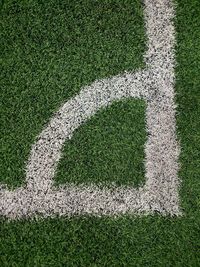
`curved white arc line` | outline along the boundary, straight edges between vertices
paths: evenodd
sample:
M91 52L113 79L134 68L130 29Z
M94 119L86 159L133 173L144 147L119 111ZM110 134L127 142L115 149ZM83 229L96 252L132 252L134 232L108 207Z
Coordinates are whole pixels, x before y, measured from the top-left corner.
M162 150L162 146L166 144L165 140L160 143L161 149L158 148L157 132L152 125L156 126L155 119L166 112L166 96L162 102L163 95L158 95L152 100L147 96L145 88L143 97L147 99L148 106L147 109L147 123L151 125L149 128L151 135L146 145L147 164L147 178L146 185L138 190L132 188L122 187L109 189L105 188L103 190L93 185L89 186L79 186L71 185L65 186L65 189L51 189L49 185L49 176L41 181L40 176L35 176L36 179L26 188L22 188L18 189L13 192L5 192L4 205L8 208L3 212L6 217L13 218L25 217L35 215L38 213L44 216L53 216L56 214L71 216L77 214L86 214L107 215L122 214L126 212L137 213L146 212L150 213L154 210L158 210L164 214L179 214L178 205L170 205L172 200L177 204L177 196L172 192L175 197L168 199L169 195L165 194L165 190L170 188L168 183L164 188L158 184L164 180L155 174L151 174L152 170L159 170L159 166L151 168L151 162L159 163L158 159L164 155L171 153L171 148ZM174 158L176 161L176 150L173 149L172 161L169 161L168 172L176 182L176 173L174 173ZM56 117L56 125L53 118L48 125L51 125L50 129L57 125L58 121L68 126L66 116L61 118L58 111L58 118ZM50 166L45 170L42 161L33 175L38 175L37 170L42 171L48 171L55 168L55 166ZM112 97L113 101L130 95L130 91L120 96L119 95ZM37 183L44 183L49 192L40 189ZM51 142L48 136L46 145L48 149L53 149ZM79 94L83 96L88 94L87 89L92 87L88 87ZM168 130L168 125L164 124L165 126L158 135L163 136L162 131ZM62 108L62 115L66 110L68 115L68 107L66 104ZM170 110L167 110L167 116L175 114ZM59 132L52 139L60 138ZM53 150L56 156L60 151L56 149ZM63 141L64 143L66 131L63 131ZM173 182L170 176L168 181L170 184ZM139 97L138 91L135 91L135 96ZM173 120L169 119L169 123L173 124ZM172 126L172 131L169 136L175 131ZM144 86L149 86L149 82L143 85ZM166 172L164 179L169 175ZM77 103L80 103L76 97L75 98ZM167 101L172 101L169 96ZM46 131L47 127L44 131L46 137ZM138 87L142 86L139 82ZM88 113L85 118L88 119ZM46 158L46 152L43 156ZM91 111L90 115L94 114ZM43 131L41 135L43 138ZM32 159L34 164L36 162ZM155 189L157 192L155 195ZM164 189L164 195L162 191ZM93 87L93 92L95 91ZM155 150L155 145L157 150Z
M114 101L129 97L146 98L148 90L144 81L146 81L149 75L148 71L141 71L134 74L126 73L122 76L117 76L110 79L106 79L95 82L89 86L83 88L78 95L68 101L62 106L39 136L37 141L32 147L27 167L26 176L27 186L28 190L41 191L45 192L51 188L57 164L61 156L61 150L64 142L72 136L75 129L76 129L83 123L96 113L100 109L112 104Z
M135 213L158 211L163 214L180 215L178 189L179 180L177 175L178 165L179 148L176 138L175 109L174 98L174 49L175 37L173 24L171 20L175 14L170 0L145 0L145 18L148 42L148 49L144 57L146 61L148 69L131 74L127 73L113 77L113 78L95 82L90 86L83 88L78 95L65 103L56 114L39 136L37 142L33 145L26 170L26 187L10 191L5 189L1 190L0 203L0 214L12 219L33 216L39 213L45 216L52 216L56 214L70 216L76 214L83 214L110 215L128 212ZM147 110L146 115L148 135L148 139L145 145L146 161L146 183L144 187L137 190L132 188L123 187L108 189L109 188L100 189L94 185L84 186L66 185L65 189L56 189L51 186L57 164L60 158L62 145L66 139L71 137L74 130L101 108L110 105L113 101L127 97L141 97L147 100Z

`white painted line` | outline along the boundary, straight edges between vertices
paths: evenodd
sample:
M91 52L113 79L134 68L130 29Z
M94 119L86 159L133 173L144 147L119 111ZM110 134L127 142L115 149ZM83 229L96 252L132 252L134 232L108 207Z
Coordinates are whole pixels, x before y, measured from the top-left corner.
M157 212L163 214L180 215L178 191L179 181L177 174L178 166L179 148L176 137L175 109L174 98L174 54L175 34L172 20L174 16L173 7L170 0L145 0L145 18L148 41L148 49L144 57L146 62L146 68L132 73L124 73L108 79L101 80L83 88L80 93L65 103L50 121L47 126L38 137L37 141L32 147L26 169L26 185L10 192L5 186L0 192L0 215L13 219L25 217L63 215L67 216L87 214L99 215L117 215L127 213L147 214ZM147 104L146 117L148 139L145 145L146 163L146 184L138 189L123 186L101 189L97 186L92 184L90 186L82 185L67 184L58 189L53 186L53 180L57 166L61 156L61 150L64 142L72 137L74 130L96 113L99 109L108 107L115 101L130 97L145 99Z

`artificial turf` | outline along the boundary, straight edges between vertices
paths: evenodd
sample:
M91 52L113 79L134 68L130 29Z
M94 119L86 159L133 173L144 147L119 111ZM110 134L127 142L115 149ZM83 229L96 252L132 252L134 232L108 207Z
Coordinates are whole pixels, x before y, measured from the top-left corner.
M102 186L105 185L108 187L113 183L118 186L123 185L139 186L145 181L144 176L144 144L146 140L145 121L145 105L142 100L127 100L125 101L115 102L113 105L99 112L90 120L78 129L71 140L66 143L63 153L63 157L60 161L57 174L55 178L55 184L59 184L69 182L76 184L87 184L94 183Z
M142 55L145 49L145 39L142 7L139 1L112 1L37 1L5 2L1 10L1 61L3 68L1 72L1 111L1 159L1 181L13 186L19 186L24 180L24 165L33 142L45 123L62 102L79 91L80 87L98 79L143 66ZM142 217L124 216L117 218L104 217L100 218L90 217L45 219L8 222L2 218L0 233L0 266L192 266L200 266L200 155L199 151L200 141L199 129L200 125L200 4L199 0L177 0L175 23L177 35L176 58L177 62L176 75L177 130L181 148L180 162L181 166L179 174L181 181L180 195L183 217L163 217L159 215ZM110 154L104 151L107 146L104 139L108 139L112 148L117 143L123 154L123 145L127 148L129 154L119 159L114 157L107 174L115 171L116 182L123 183L121 169L112 167L120 160L123 168L130 156L137 158L137 154L130 154L128 145L132 142L139 149L138 164L133 170L140 170L139 180L133 180L137 185L142 179L142 164L143 153L141 148L145 141L144 128L144 102L133 100L114 104L110 109L99 112L94 118L76 132L74 138L65 146L57 175L56 182L66 181L67 163L71 164L71 179L75 179L74 167L85 176L77 176L80 183L81 177L88 178L87 182L93 181L95 170L104 171L106 167L98 160L109 160ZM136 131L141 130L140 138L128 137L130 126ZM97 159L89 162L95 168L87 170L87 158L95 154ZM120 113L124 114L122 132L119 133ZM135 112L140 112L140 120L132 121ZM77 165L75 158L80 154L82 166ZM73 155L74 161L70 162L68 151ZM84 155L85 145L89 152ZM101 176L106 181L111 177ZM132 180L131 173L127 182ZM109 132L113 136L109 141ZM120 135L126 136L120 140ZM110 122L114 126L109 128ZM89 137L91 132L93 139ZM99 149L96 140L100 145Z
M65 101L80 91L81 87L89 84L96 80L115 75L127 70L133 70L144 65L142 58L145 48L145 41L143 11L139 0L117 2L113 0L105 1L57 1L13 1L5 2L2 8L1 28L0 32L2 69L1 74L1 95L2 103L0 108L1 116L1 125L2 147L0 171L1 171L0 179L11 187L18 186L24 181L25 175L24 169L30 149L36 138L52 115ZM110 117L117 109L115 105L108 109L105 115L91 121L89 128L82 131L77 138L73 138L74 143L80 137L83 142L75 155L76 145L67 145L63 155L62 167L57 176L57 181L74 180L74 172L90 181L96 177L99 181L101 174L103 181L107 179L121 183L130 183L131 179L137 183L143 179L143 146L145 142L144 107L143 101L136 101L123 106L119 102L119 108L123 109L124 119L120 137L118 132L120 127L116 125L119 115L114 116L112 126L106 131L103 121L107 120L108 126ZM111 130L112 144L106 143L107 146L112 145L113 153L105 151L104 138L108 137ZM92 143L84 145L84 139L88 138L92 127L93 129ZM71 158L76 158L78 154L83 157L80 165L71 162ZM64 165L76 168L69 175L64 174L66 167ZM91 171L90 161L93 155L94 150L96 159ZM127 167L127 164L135 168L136 175L132 175ZM130 141L132 142L134 149L130 149ZM69 154L68 149L73 156L68 160ZM122 175L126 175L128 180L122 179ZM125 156L124 145L128 148ZM110 174L115 167L114 176ZM84 153L89 149L88 154ZM97 175L92 175L93 171Z

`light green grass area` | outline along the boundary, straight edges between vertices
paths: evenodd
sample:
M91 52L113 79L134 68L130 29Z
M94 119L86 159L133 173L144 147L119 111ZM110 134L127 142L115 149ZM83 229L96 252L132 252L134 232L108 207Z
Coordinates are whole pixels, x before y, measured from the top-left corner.
M145 43L142 9L139 1L44 1L36 1L6 2L2 10L0 37L3 69L0 74L3 79L1 83L1 117L2 151L1 180L15 186L21 184L24 178L24 162L27 158L31 145L45 123L62 102L79 91L80 87L91 82L97 78L105 77L142 66L142 54L145 48ZM126 266L174 266L200 266L200 139L200 121L200 2L196 0L178 0L175 21L177 36L176 54L177 58L176 77L176 93L178 134L182 149L180 159L181 168L179 174L182 181L180 190L181 204L184 216L171 218L159 216L135 217L122 216L118 218L107 218L83 217L70 219L60 218L30 221L9 222L1 219L0 230L0 266L84 266ZM143 157L142 147L145 141L144 126L144 104L140 101L117 102L108 109L100 112L77 131L71 141L65 147L56 182L67 182L65 174L68 170L66 163L70 166L70 179L75 180L75 169L81 172L77 177L79 182L83 176L89 183L94 178L100 179L99 175L93 175L96 169L107 174L101 178L110 180L110 174L113 170L118 174L116 182L122 183L122 172L130 173L128 183L132 179L130 170L126 170L127 159L133 156L135 162L137 154L132 154L131 143L139 152L138 162L131 166L138 175L135 184L141 181L143 171L141 166ZM104 161L109 160L110 152L103 151L109 146L114 147L116 153L107 171L105 164L97 163L100 159ZM114 169L118 161L122 161L122 169ZM137 137L129 136L140 129L142 133ZM132 121L138 111L141 115L137 122ZM87 159L94 155L97 156L97 161L90 160L88 165ZM126 147L128 155L123 155L123 146ZM79 154L81 167L75 161ZM118 151L122 151L122 156L118 158ZM91 163L93 169L87 170ZM84 146L88 149L85 156ZM120 140L120 134L126 138ZM114 137L109 139L109 134ZM124 120L119 114L123 114ZM100 144L99 149L96 140ZM119 124L123 125L122 130ZM105 143L108 138L109 143Z

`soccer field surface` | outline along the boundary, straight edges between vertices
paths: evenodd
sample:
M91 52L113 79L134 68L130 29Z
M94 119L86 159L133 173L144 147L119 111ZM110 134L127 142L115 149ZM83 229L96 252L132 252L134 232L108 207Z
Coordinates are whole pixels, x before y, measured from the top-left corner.
M10 0L1 2L0 36L1 44L1 117L0 121L1 127L0 182L1 186L0 197L0 266L200 266L200 157L199 153L200 133L200 1L175 0L172 5L170 0L156 1L147 0L103 1L18 1Z

